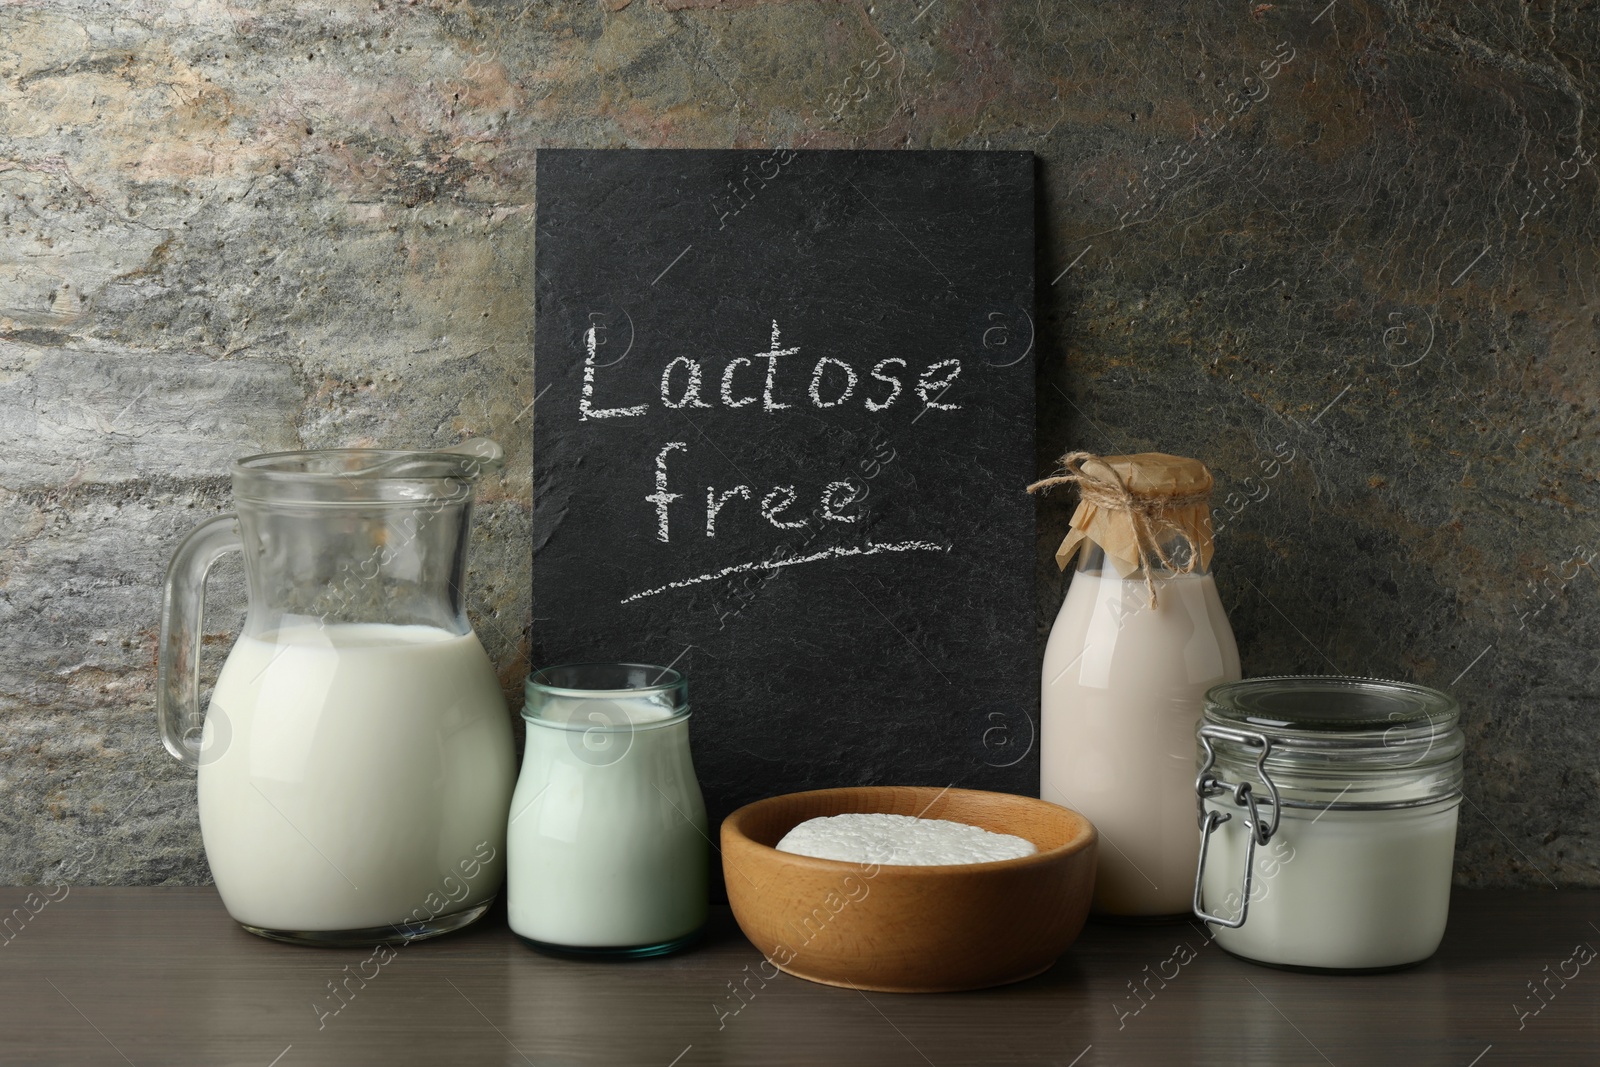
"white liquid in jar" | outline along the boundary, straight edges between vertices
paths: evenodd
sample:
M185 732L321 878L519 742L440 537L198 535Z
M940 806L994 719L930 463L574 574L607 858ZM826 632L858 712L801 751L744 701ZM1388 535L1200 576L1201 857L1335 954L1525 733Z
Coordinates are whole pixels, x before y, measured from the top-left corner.
M514 770L509 718L495 672L476 637L423 626L339 624L298 626L237 641L219 677L204 727L198 793L202 836L215 883L230 914L244 925L284 931L340 931L366 929L462 911L495 895L503 878L505 821Z
M1459 799L1418 808L1391 810L1326 810L1286 809L1272 841L1256 850L1250 903L1243 926L1236 929L1211 927L1221 948L1261 962L1308 967L1350 969L1395 967L1426 959L1437 949L1446 927L1459 805ZM1239 914L1246 834L1236 806L1207 801L1208 809L1236 813L1211 834L1203 885L1203 903L1208 913L1232 920Z
M706 812L690 757L687 719L659 727L650 723L670 716L662 707L619 696L594 717L592 700L573 700L566 716L554 702L542 711L546 718L614 724L632 722L638 729L585 732L529 722L523 768L512 799L508 843L508 922L517 935L551 945L586 948L625 948L665 943L691 934L705 924L708 905L709 853Z
M1157 583L1158 607L1150 609L1144 580L1082 571L1075 573L1047 645L1042 676L1041 797L1080 812L1095 824L1101 839L1094 902L1096 912L1127 916L1170 915L1190 911L1198 852L1195 788L1197 728L1206 689L1241 676L1237 645L1210 574L1179 574Z

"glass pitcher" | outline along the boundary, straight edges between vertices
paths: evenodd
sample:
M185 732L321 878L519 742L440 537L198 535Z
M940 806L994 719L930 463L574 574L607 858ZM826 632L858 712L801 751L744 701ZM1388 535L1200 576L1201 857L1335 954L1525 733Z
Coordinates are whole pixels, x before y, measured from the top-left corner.
M322 945L392 943L433 936L466 926L487 911L503 880L506 823L515 769L510 721L497 677L464 612L462 596L475 481L502 458L498 445L480 439L440 452L337 450L273 453L239 459L232 473L236 512L200 524L178 548L167 573L159 654L158 711L165 746L184 765L197 769L201 834L216 886L231 916L252 933L279 940ZM205 576L217 557L238 549L243 551L250 601L243 629L220 672L206 715L200 715L198 682Z

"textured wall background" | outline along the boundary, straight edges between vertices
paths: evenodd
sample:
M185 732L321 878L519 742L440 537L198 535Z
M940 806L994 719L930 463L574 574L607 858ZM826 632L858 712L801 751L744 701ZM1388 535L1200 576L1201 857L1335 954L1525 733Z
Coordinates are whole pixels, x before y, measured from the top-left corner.
M509 472L485 491L472 585L474 619L509 688L520 683L531 616L528 587L531 252L534 157L539 146L1029 148L1041 158L1041 471L1059 449L1164 450L1204 456L1219 476L1219 577L1249 673L1334 671L1387 675L1455 689L1471 744L1457 877L1466 884L1600 885L1597 689L1596 526L1596 177L1588 102L1600 65L1600 15L1592 4L1305 2L1270 3L657 0L591 2L0 0L0 882L198 882L206 879L191 778L162 751L152 711L158 589L166 559L186 528L228 505L227 462L260 449L376 443L426 445L487 433L509 446ZM1067 520L1065 500L1041 505L1041 627L1049 626L1063 583L1045 563ZM226 648L242 602L233 570L207 626L215 660Z

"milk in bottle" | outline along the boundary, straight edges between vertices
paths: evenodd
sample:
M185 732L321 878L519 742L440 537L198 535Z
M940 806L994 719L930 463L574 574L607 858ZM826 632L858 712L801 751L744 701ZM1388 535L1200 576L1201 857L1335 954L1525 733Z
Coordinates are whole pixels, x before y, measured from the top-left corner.
M1208 687L1241 677L1237 647L1208 565L1211 551L1208 497L1212 476L1198 461L1156 453L1098 458L1079 453L1064 457L1062 477L1049 484L1077 483L1081 501L1058 559L1063 566L1076 554L1076 570L1047 644L1041 681L1041 797L1079 811L1095 823L1102 840L1094 907L1102 915L1155 917L1189 912L1199 843L1194 792L1195 733Z

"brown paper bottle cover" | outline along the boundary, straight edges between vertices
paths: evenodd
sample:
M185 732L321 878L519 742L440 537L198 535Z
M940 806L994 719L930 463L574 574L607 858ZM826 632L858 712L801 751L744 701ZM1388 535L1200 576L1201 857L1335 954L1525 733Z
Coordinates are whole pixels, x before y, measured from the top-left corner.
M1092 541L1131 570L1143 567L1148 579L1154 564L1171 565L1161 543L1178 534L1194 548L1183 571L1210 565L1214 547L1209 502L1214 479L1207 467L1199 460L1162 453L1104 456L1075 451L1060 458L1061 473L1031 484L1027 489L1033 493L1064 484L1077 484L1081 499L1072 517L1069 532L1054 556L1064 571L1085 540Z

